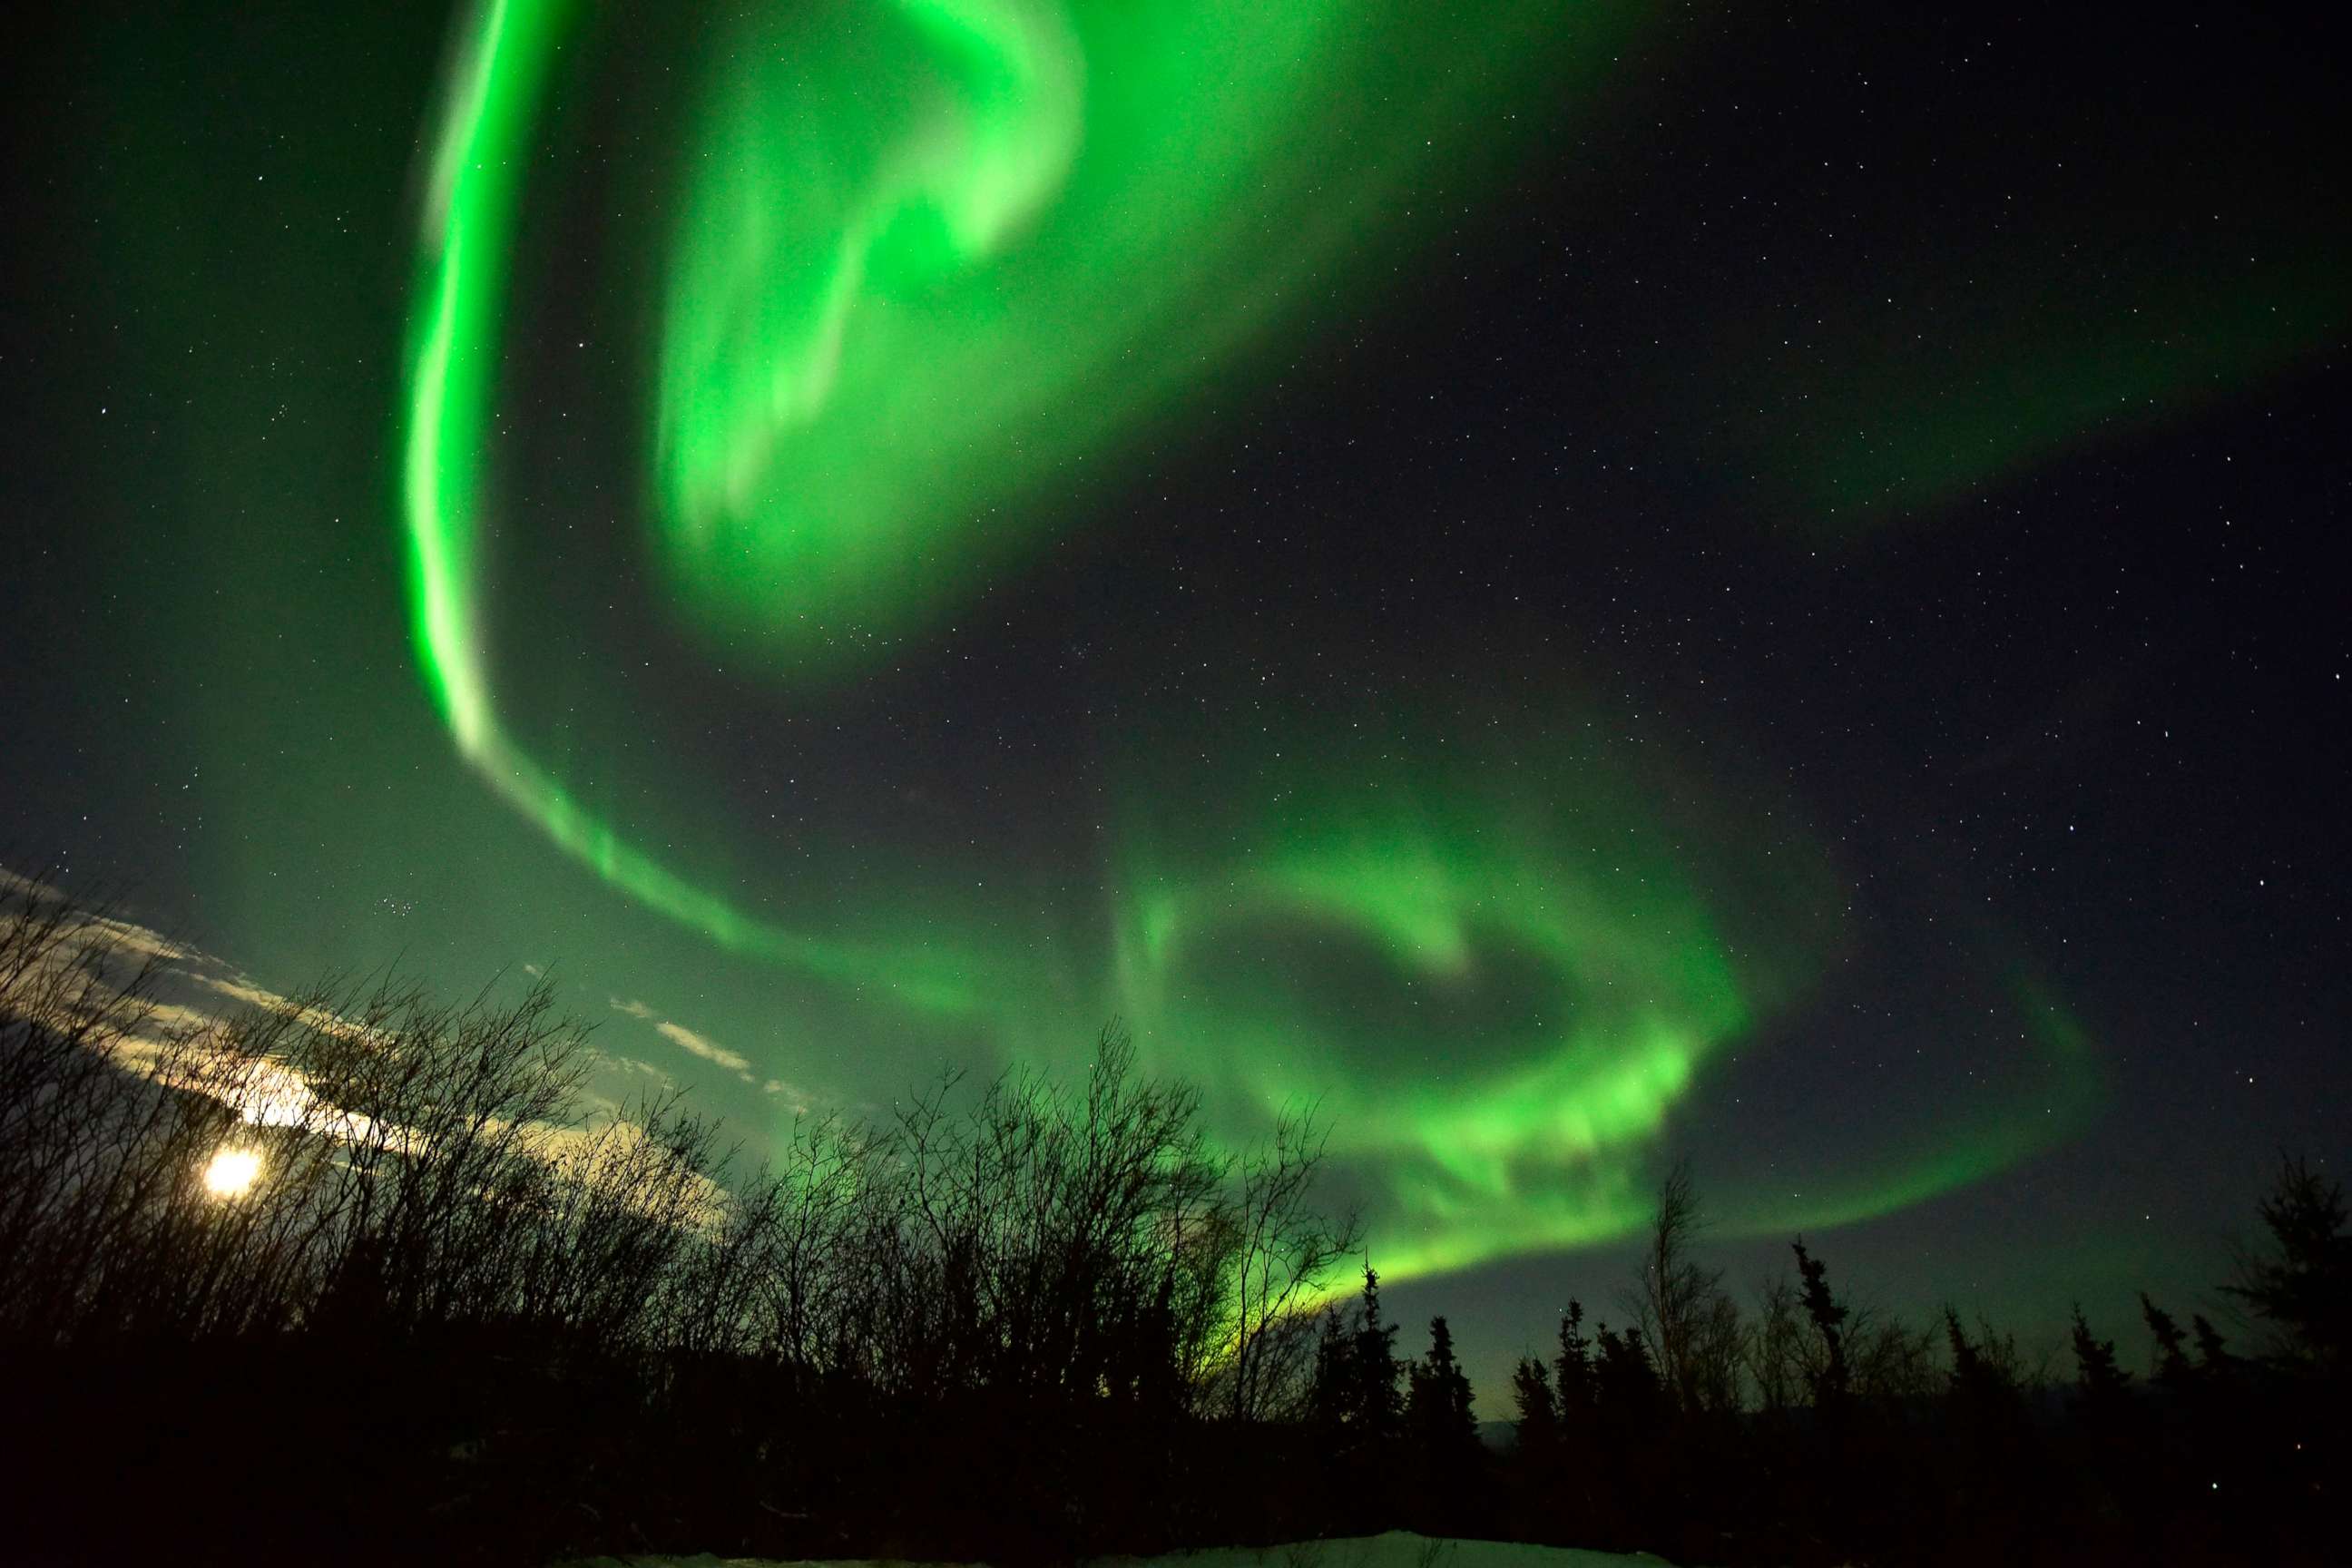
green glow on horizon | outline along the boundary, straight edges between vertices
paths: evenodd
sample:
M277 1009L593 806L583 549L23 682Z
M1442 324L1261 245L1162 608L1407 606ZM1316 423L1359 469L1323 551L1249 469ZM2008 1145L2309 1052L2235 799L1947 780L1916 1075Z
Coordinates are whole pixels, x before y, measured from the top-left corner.
M913 636L1055 526L1072 476L1340 289L1369 288L1373 261L1466 183L1496 94L1551 92L1529 39L1557 26L1555 8L1512 0L1464 22L1436 3L1403 5L1376 27L1343 0L1050 5L1044 0L895 0L891 5L745 21L694 114L654 359L645 465L654 554L691 626L800 680L841 678L879 645ZM460 754L505 802L614 889L721 946L1035 1057L1114 1007L1212 1094L1221 1132L1252 1137L1288 1102L1319 1097L1334 1128L1333 1162L1370 1200L1383 1268L1402 1279L1623 1234L1648 1205L1647 1152L1715 1057L1813 981L1824 954L1803 940L1828 874L1733 847L1738 886L1780 887L1772 941L1735 940L1711 864L1681 844L1622 759L1556 751L1509 788L1472 766L1395 763L1306 741L1289 767L1214 763L1196 825L1123 824L1105 921L1056 949L1008 932L1013 914L917 893L849 932L751 913L593 810L501 723L485 623L479 546L496 514L487 447L529 132L572 19L567 0L493 0L437 132L407 383L402 480L414 639L428 689ZM1902 1205L1996 1169L2031 1143L2002 1122L1849 1205ZM1335 954L1351 990L1317 989L1285 945Z

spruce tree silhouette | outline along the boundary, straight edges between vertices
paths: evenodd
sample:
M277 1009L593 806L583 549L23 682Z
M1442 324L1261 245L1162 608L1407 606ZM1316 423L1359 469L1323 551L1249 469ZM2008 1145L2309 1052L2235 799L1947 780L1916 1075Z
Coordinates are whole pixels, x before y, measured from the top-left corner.
M2269 1246L2261 1251L2242 1251L2237 1261L2237 1279L2221 1289L2272 1329L2273 1357L2331 1377L2341 1377L2352 1360L2352 1235L2347 1235L2347 1206L2341 1186L2313 1172L2304 1158L2282 1156L2280 1172L2259 1208Z
M2143 1317L2153 1340L2151 1375L2154 1382L2175 1390L2188 1385L2196 1373L2185 1351L2186 1334L2170 1313L2157 1306L2144 1290L2138 1296Z
M1559 1418L1558 1403L1548 1371L1538 1360L1522 1355L1513 1372L1513 1391L1516 1413L1516 1446L1518 1452L1528 1455L1549 1455L1556 1449L1559 1436Z
M1422 1481L1424 1533L1442 1535L1459 1533L1468 1519L1477 1466L1482 1457L1476 1434L1470 1386L1457 1362L1449 1327L1442 1314L1431 1320L1431 1351L1410 1368L1405 1425Z
M1594 1354L1591 1342L1583 1331L1584 1310L1580 1300L1571 1299L1559 1326L1559 1352L1553 1364L1562 1426L1574 1426L1588 1420L1596 1404Z
M1836 1300L1827 1283L1826 1265L1811 1256L1801 1236L1791 1243L1801 1281L1801 1303L1823 1346L1823 1363L1810 1377L1816 1407L1825 1415L1843 1411L1850 1390L1850 1375L1846 1360L1843 1330L1849 1315L1848 1308Z
M1401 1434L1402 1408L1400 1384L1402 1373L1393 1344L1400 1326L1383 1321L1380 1307L1378 1272L1366 1265L1360 1322L1352 1342L1350 1415L1364 1442L1372 1446L1391 1446Z

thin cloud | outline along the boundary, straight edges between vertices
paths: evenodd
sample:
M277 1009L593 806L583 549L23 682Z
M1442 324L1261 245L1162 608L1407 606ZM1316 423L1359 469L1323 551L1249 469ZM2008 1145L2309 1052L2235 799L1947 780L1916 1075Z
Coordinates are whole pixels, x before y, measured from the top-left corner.
M762 1094L782 1099L796 1115L806 1115L811 1108L814 1100L805 1089L787 1080L771 1078L761 1086Z
M748 1058L693 1030L671 1021L664 1020L656 1025L656 1032L688 1052L735 1074L747 1082L756 1081Z
M684 1051L731 1073L748 1084L759 1083L749 1058L693 1029L661 1016L649 1005L638 1000L610 997L611 1007L625 1016L651 1024L658 1034Z
M296 1128L343 1142L375 1141L399 1150L423 1146L419 1132L330 1102L297 1068L275 1057L250 1055L236 1043L235 1020L202 1005L190 984L250 1012L272 1013L325 1033L357 1035L363 1026L305 998L287 995L249 978L216 957L135 922L76 908L68 903L58 942L45 964L68 976L84 961L100 960L121 981L145 963L157 965L157 981L179 994L144 997L104 1048L123 1070L214 1100L254 1125ZM523 1124L520 1143L531 1155L591 1184L626 1181L646 1146L646 1130L618 1102L591 1092L585 1099L598 1114L579 1125ZM661 1019L643 1003L613 998L614 1009L650 1023L669 1041L754 1083L748 1059L683 1026ZM707 1230L723 1222L730 1201L727 1190L710 1176L694 1175L687 1224ZM60 891L0 866L0 894L65 904ZM592 1059L625 1076L646 1075L667 1087L675 1081L657 1065L592 1049ZM485 1129L495 1133L507 1125L494 1121Z

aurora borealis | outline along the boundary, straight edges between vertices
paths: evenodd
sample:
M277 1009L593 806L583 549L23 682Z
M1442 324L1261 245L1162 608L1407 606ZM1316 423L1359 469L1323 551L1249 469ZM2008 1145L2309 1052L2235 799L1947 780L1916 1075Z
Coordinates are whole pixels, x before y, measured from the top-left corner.
M60 20L17 135L27 232L9 353L22 602L0 663L20 744L0 783L17 842L275 984L395 960L456 989L520 964L551 967L614 1057L687 1085L756 1140L813 1106L874 1110L941 1067L1072 1062L1111 1016L1240 1143L1310 1100L1328 1120L1334 1199L1360 1205L1384 1274L1450 1310L1488 1375L1576 1280L1606 1279L1664 1162L1692 1153L1733 1255L1802 1227L1898 1300L1916 1263L2002 1311L2138 1288L2160 1242L2214 1232L2274 1145L2340 1151L2341 718L2344 643L2309 542L2341 506L2342 195L2309 163L2291 90L2252 117L2201 108L2200 70L2302 80L2292 40L2153 27L2129 47L1981 18L1937 30L1622 5L781 0L696 17L572 0L495 0L441 15ZM2091 1272L2053 1285L2014 1256L2021 1228Z

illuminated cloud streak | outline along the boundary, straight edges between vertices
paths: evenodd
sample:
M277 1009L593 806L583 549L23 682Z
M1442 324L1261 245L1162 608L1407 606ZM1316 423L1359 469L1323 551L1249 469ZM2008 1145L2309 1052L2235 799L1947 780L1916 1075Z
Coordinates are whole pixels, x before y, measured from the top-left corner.
M650 1024L657 1034L687 1053L726 1070L747 1083L758 1082L748 1058L685 1026L659 1016L649 1005L638 1001L615 998L610 1002L614 1010L625 1016Z

